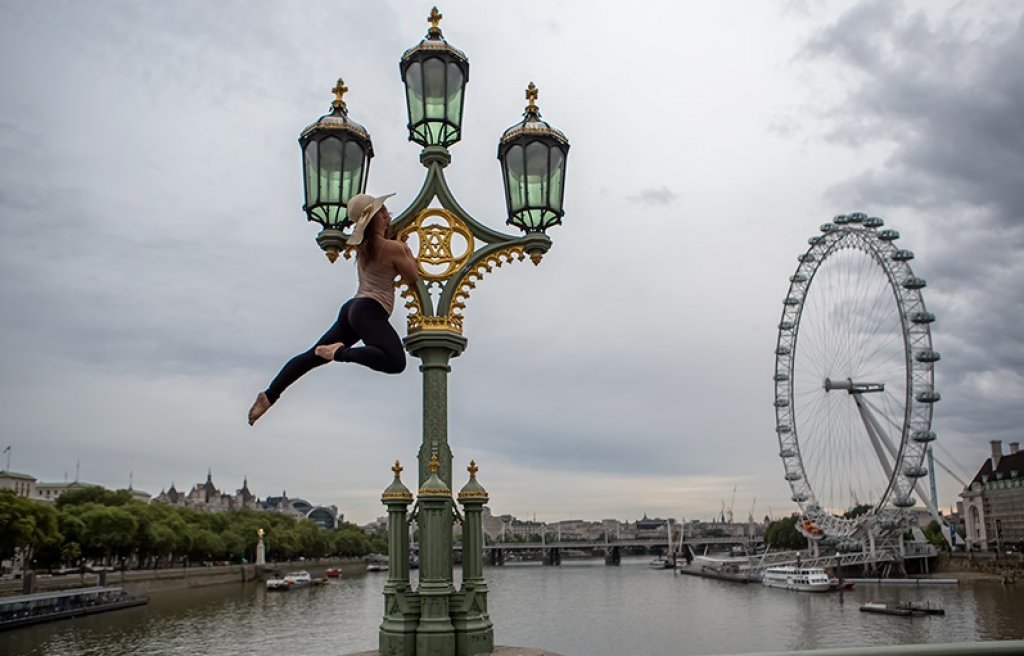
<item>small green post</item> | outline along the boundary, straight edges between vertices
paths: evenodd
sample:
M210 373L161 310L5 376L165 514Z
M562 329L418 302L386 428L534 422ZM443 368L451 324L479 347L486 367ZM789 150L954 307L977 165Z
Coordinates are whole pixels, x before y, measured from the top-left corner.
M471 478L458 494L458 499L464 510L464 519L462 539L463 549L463 576L462 589L452 597L452 609L451 614L456 634L456 656L473 656L492 652L494 648L493 627L487 608L487 585L483 575L483 535L482 510L488 499L488 493L476 480L477 465L472 460L468 469Z
M419 598L411 589L409 577L409 546L407 508L413 499L412 492L400 481L400 474L403 469L397 459L392 469L395 479L382 495L382 502L388 509L389 576L384 588L385 612L379 633L379 655L384 656L416 656L416 631L419 621Z
M452 582L452 503L451 492L447 484L438 477L439 462L436 456L431 458L430 467L431 474L421 487L418 494L418 511L421 540L419 596L420 604L420 616L416 636L416 656L452 656L455 652L455 636L450 614L450 598L454 590Z

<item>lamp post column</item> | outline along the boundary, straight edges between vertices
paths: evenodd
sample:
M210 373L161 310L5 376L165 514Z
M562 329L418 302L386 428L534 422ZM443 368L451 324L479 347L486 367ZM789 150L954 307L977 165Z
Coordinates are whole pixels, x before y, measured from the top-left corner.
M483 573L483 537L482 508L488 501L488 493L476 480L477 465L472 460L469 467L470 481L459 491L458 498L464 509L464 517L462 537L463 551L463 578L461 591L453 595L451 615L456 634L456 656L473 656L494 651L493 625L490 619L487 606L488 588Z
M423 375L423 431L421 447L418 454L419 468L419 483L421 487L431 475L430 462L432 457L436 455L439 466L437 475L450 489L452 478L452 454L448 441L448 407L447 380L450 369L450 359L463 353L468 341L465 337L449 331L437 330L423 330L405 337L404 344L410 354L421 359L420 369Z
M430 463L431 474L421 486L418 495L418 520L421 532L420 583L418 590L420 613L416 636L416 656L452 656L455 652L455 634L450 615L450 599L454 589L452 582L451 555L452 502L450 486L438 477L439 463L437 457L432 457Z
M382 494L382 502L387 508L388 518L389 570L388 580L384 588L385 612L379 633L379 654L390 656L414 656L416 647L416 632L419 621L419 599L411 589L409 578L409 542L407 516L407 508L414 496L400 480L401 467L397 459L392 469L394 473L394 481Z

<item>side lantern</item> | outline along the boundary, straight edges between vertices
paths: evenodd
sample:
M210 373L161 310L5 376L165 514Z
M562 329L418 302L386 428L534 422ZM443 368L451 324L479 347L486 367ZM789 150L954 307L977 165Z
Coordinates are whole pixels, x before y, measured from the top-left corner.
M566 161L570 145L565 135L542 119L536 101L539 95L536 86L531 82L526 91L527 104L523 121L507 129L499 141L498 154L502 169L508 215L507 224L516 226L527 233L545 232L548 227L559 224L564 213L563 207Z
M373 156L371 139L365 128L348 118L348 112L343 96L348 90L340 78L334 88L335 99L332 103L332 111L304 129L298 138L303 158L304 200L303 208L309 221L318 222L323 227L316 240L332 263L336 260L347 236L342 232L350 223L347 213L347 203L351 197L365 191L370 160Z

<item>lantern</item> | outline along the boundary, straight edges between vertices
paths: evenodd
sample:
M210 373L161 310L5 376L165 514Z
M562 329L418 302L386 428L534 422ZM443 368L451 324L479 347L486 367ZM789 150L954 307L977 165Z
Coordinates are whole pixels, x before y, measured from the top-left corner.
M532 81L526 91L527 104L523 121L507 129L499 141L498 154L502 169L508 214L507 224L516 226L528 233L545 231L550 226L560 224L564 212L563 205L566 161L569 145L566 136L541 118L536 101L539 93Z
M371 139L365 128L348 118L348 112L343 96L348 90L340 78L332 90L335 95L331 111L303 130L298 140L302 151L305 200L303 207L308 220L320 223L323 229L316 239L331 261L335 261L345 239L342 230L350 224L346 209L348 200L353 196L365 191L369 164L373 154Z

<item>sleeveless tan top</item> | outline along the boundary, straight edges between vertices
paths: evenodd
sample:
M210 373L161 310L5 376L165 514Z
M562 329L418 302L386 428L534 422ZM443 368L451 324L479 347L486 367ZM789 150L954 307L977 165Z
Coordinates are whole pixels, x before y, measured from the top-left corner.
M357 268L359 276L359 283L355 298L371 298L379 302L386 311L389 316L392 312L394 303L395 289L394 283L397 273L393 266L378 259L365 262L362 258L357 258Z

